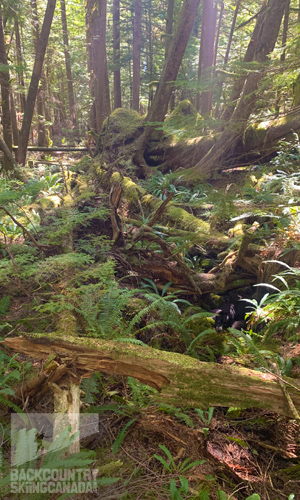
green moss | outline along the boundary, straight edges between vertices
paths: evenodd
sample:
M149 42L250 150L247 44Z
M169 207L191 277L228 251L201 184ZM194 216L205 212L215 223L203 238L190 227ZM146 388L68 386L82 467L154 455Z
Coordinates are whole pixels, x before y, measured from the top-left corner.
M67 310L60 312L58 323L57 321L56 330L56 335L68 335L68 338L72 336L75 336L77 331L77 325L76 320L72 312L68 310Z
M269 126L269 122L263 122L259 123L256 123L247 128L244 134L243 138L243 142L246 148L255 147L258 145L262 144L266 136L268 127Z
M209 317L205 317L199 318L192 318L191 319L186 321L186 325L187 327L195 337L200 333L208 329L213 329L215 325L215 323L213 319Z
M166 210L166 214L169 220L177 227L181 227L189 231L199 232L208 234L210 231L210 225L206 222L190 214L183 209L179 208L174 205L169 205Z
M183 100L176 107L172 112L165 120L164 129L172 135L174 139L187 139L191 137L194 137L199 134L197 130L203 119L191 102L188 100Z
M127 201L132 202L136 204L146 191L141 187L134 182L128 177L124 177L118 172L114 172L111 177L111 182L112 186L115 182L120 182L121 185L123 190L123 196Z
M296 79L293 85L293 105L295 106L299 106L300 102L300 74L299 74Z
M143 117L139 115L139 113L132 109L118 108L104 121L102 131L99 140L101 144L105 145L106 142L117 143L122 143L127 139L136 137L143 126Z

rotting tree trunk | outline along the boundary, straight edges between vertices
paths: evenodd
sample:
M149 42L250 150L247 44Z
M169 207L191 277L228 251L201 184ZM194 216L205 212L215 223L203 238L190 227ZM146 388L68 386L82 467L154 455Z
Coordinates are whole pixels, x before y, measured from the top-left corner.
M120 108L122 107L121 92L121 87L120 64L120 0L113 0L113 50L114 72L114 109Z
M70 376L66 375L61 379L61 387L55 383L51 384L54 395L54 415L53 438L54 441L66 428L70 426L70 433L71 435L79 433L80 417L80 386ZM79 434L68 448L68 454L80 452L80 445Z
M250 73L245 83L242 95L238 104L227 126L216 143L205 157L199 162L185 175L185 179L192 184L195 181L203 180L213 176L216 171L221 168L225 159L232 154L239 140L242 136L247 126L247 121L251 114L257 98L256 94L265 73L263 70ZM256 48L254 56L254 60L261 65L267 60L269 54L273 51L278 35L281 23L286 6L287 0L271 0L267 9L260 35Z
M69 41L67 24L66 9L65 0L60 0L61 12L62 29L63 35L64 51L66 72L67 79L68 95L69 108L70 118L75 128L77 123L75 109L75 102L73 86L73 80L72 75L70 54L69 45Z
M27 147L30 131L39 82L41 76L45 54L53 17L56 4L56 0L48 0L41 32L39 39L39 43L37 53L35 59L31 80L27 97L23 121L19 139L18 156L18 163L24 165L26 160Z
M10 152L12 151L12 129L11 125L10 102L10 80L7 57L6 52L4 32L3 23L1 2L0 4L0 64L2 65L2 69L0 72L1 100L2 110L3 138L5 143L7 147ZM9 171L12 167L11 162L5 154L3 165L4 170Z
M132 108L138 112L139 112L139 102L140 80L140 53L141 49L142 27L142 0L135 0L135 10L133 30L133 81L132 104Z
M168 57L165 63L156 93L147 116L147 121L152 122L160 122L164 120L167 110L172 91L173 83L176 79L182 60L190 35L198 8L200 0L185 0L182 6L179 17L177 28L172 39ZM144 151L153 131L153 126L147 126L141 136L135 141L134 146L135 151L134 160L137 165L143 169L147 168L143 155Z
M228 159L228 163L231 167L234 165L241 165L244 157L263 161L263 157L268 157L278 151L278 140L288 136L294 132L299 132L300 126L300 109L298 108L287 114L278 118L249 126L237 143L232 155ZM162 171L167 172L175 169L179 167L186 169L191 168L203 158L218 141L220 134L215 137L210 136L206 136L196 139L192 144L183 142L168 147L159 152L161 156L162 165L160 167ZM224 160L223 167L227 168L226 160ZM236 162L235 157L239 159ZM157 154L154 150L153 154Z
M130 376L137 379L143 383L156 389L160 392L152 399L164 401L177 406L181 405L206 409L211 406L237 407L246 408L255 407L260 408L293 418L294 415L275 375L233 366L202 362L181 354L159 351L151 348L91 339L73 339L70 344L67 337L36 338L32 335L27 338L6 338L4 342L5 346L13 351L43 360L55 355L55 360L65 365L69 363L79 376L88 377L94 372L98 371L114 375ZM296 408L300 410L300 397L299 384L293 379L285 378L288 392Z

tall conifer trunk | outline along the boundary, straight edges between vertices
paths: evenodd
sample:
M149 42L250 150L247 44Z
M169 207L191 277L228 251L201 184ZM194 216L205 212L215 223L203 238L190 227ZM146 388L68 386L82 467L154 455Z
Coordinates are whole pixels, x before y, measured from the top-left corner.
M6 52L4 30L3 25L2 10L1 1L0 6L0 64L4 66L4 70L0 72L0 76L1 96L2 100L1 105L2 105L3 135L4 141L7 147L10 152L12 151L12 131L10 109L10 78L8 68L8 64ZM3 166L5 170L11 170L11 163L5 155L4 159Z
M70 118L74 126L76 127L77 120L76 119L75 106L75 102L73 86L73 80L72 75L70 54L69 45L69 41L67 24L66 9L65 0L60 0L61 14L62 27L63 35L64 51L66 72L67 79L68 97L69 108Z
M214 44L216 28L217 10L217 4L211 0L203 0L202 25L201 31L205 32L203 38L201 33L201 44L203 43L201 78L204 84L209 85L211 78L214 59ZM210 115L212 108L212 90L205 90L201 95L201 114L204 116Z
M41 79L41 84L39 88L38 87L36 102L38 118L38 145L42 147L48 145L46 134L45 126L44 109L44 100L43 81L44 77L43 70L42 68ZM37 54L39 43L39 36L40 38L39 29L39 23L37 7L37 0L31 0L32 20L35 54Z
M33 115L36 97L37 95L38 87L42 71L45 54L53 17L56 4L56 0L48 0L41 32L39 39L39 44L35 59L31 80L27 97L23 121L19 140L18 155L18 162L25 165L28 142Z
M186 179L192 182L197 179L206 179L212 176L215 171L219 169L226 158L233 152L247 125L247 121L253 110L257 96L259 85L265 75L265 72L262 67L260 71L253 71L249 74L245 83L241 97L237 105L227 126L216 143L210 150L185 176ZM283 16L288 0L270 0L262 24L254 54L254 60L262 64L267 60L268 56L274 49Z
M16 16L14 24L15 28L16 45L17 57L17 62L19 67L18 72L18 76L20 91L20 108L22 113L24 113L25 107L25 89L23 68L23 58L21 45L21 41L19 23L17 18Z
M134 18L133 39L133 86L132 103L132 107L134 110L139 111L139 102L140 80L140 54L141 46L142 24L142 0L135 0L135 14Z
M113 50L114 72L114 109L122 107L121 92L121 87L120 64L120 0L113 0Z
M173 36L168 56L164 66L157 90L154 97L149 111L147 117L147 121L152 122L160 122L164 120L167 110L173 87L173 83L176 79L192 29L199 5L200 0L184 0L179 16L176 30ZM145 161L143 155L146 146L153 130L153 126L147 126L141 136L134 142L135 152L134 159L136 164L142 168L146 167Z

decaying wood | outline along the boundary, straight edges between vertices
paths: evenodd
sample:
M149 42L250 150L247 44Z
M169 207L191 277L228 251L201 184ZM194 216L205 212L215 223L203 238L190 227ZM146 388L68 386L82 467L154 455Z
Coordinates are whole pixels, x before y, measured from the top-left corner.
M111 218L113 233L113 240L115 245L120 246L124 246L125 242L122 229L122 223L120 218L118 214L118 207L121 199L122 191L122 187L120 183L116 182L112 187L110 193L110 203L112 207L111 210Z
M178 405L206 408L210 406L223 406L228 407L235 406L243 408L256 407L275 412L293 418L289 405L275 375L254 371L246 368L202 362L184 355L156 350L151 348L91 339L73 339L71 343L62 337L43 338L30 336L30 338L7 338L4 342L7 348L26 355L43 360L54 354L57 361L66 365L71 364L73 373L80 377L89 377L93 372L98 371L114 375L130 376L156 389L161 393L154 397ZM288 386L288 391L295 407L299 410L300 406L300 385L295 380L285 379L292 382L292 386Z
M78 436L68 448L68 454L80 452L79 429L80 405L80 388L76 380L75 381L69 376L65 376L63 382L59 385L53 383L51 384L54 395L54 416L53 439L57 438L65 428L68 425L70 425L72 435L78 433Z
M253 249L249 247L253 236L257 226L255 225L245 232L238 250L229 252L220 264L207 273L197 273L186 265L180 253L174 252L174 248L164 240L154 233L152 229L147 226L143 226L133 232L133 243L142 240L152 243L154 242L161 247L162 254L154 254L146 249L139 249L139 253L141 257L139 264L132 264L133 270L138 273L140 277L155 279L162 283L172 282L173 288L183 290L187 293L218 293L235 288L239 288L256 282L258 269L263 259L258 255L253 255ZM243 272L238 273L234 272L237 266L242 268ZM127 255L130 260L130 255Z

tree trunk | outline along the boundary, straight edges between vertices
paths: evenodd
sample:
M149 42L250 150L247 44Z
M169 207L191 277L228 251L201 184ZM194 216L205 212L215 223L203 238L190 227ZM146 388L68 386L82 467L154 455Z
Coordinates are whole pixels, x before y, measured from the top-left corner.
M199 83L200 83L202 72L203 59L204 51L204 47L205 29L203 29L203 23L204 25L203 16L204 4L202 4L202 13L201 32L200 43L199 52L198 65L197 78ZM196 95L195 102L195 106L197 111L200 111L200 91L198 91Z
M113 50L114 72L114 109L120 108L122 107L121 92L120 62L120 0L113 0Z
M14 145L18 144L19 138L19 131L17 123L16 112L14 101L14 97L13 92L11 86L10 88L10 111L11 117L12 133Z
M247 121L252 112L257 98L256 94L258 90L259 85L265 74L265 71L253 71L249 75L245 83L241 98L227 126L216 143L205 157L199 162L193 168L185 177L190 182L201 179L206 179L212 176L215 171L219 169L226 158L233 152L247 125ZM269 54L273 51L278 35L281 23L286 6L288 0L270 0L261 30L253 59L259 63L264 63L267 59Z
M23 64L24 66L21 44L21 39L20 34L19 23L17 18L15 18L15 24L14 22L15 27L16 45L17 59L18 67L19 65L18 74L19 86L21 90L20 95L20 105L21 113L24 113L25 107L25 86L24 81Z
M89 339L73 339L71 343L61 337L42 338L31 335L26 338L19 337L11 338L7 337L4 342L6 347L11 350L34 358L44 360L55 355L55 361L65 365L65 360L72 360L75 372L83 377L90 377L93 372L101 372L113 375L129 376L137 379L144 384L155 388L159 392L154 396L154 401L162 401L178 406L196 407L206 409L211 406L251 408L256 407L294 418L294 413L275 375L261 372L242 367L204 362L179 353L160 351L149 347L135 346L118 342ZM288 392L296 408L300 409L300 393L293 379L284 378L288 384Z
M39 39L39 44L35 59L31 80L27 97L23 121L22 128L20 134L18 153L18 162L23 165L25 164L28 141L30 133L30 130L39 83L42 71L45 54L53 17L56 3L56 0L48 0L41 32Z
M170 48L169 55L165 63L159 83L158 88L156 92L147 116L147 121L152 122L162 122L166 114L172 91L173 83L176 79L182 60L190 35L199 4L200 0L185 0L182 6L179 17L177 28L174 34ZM134 145L135 151L134 160L139 167L145 168L145 161L143 155L146 146L153 130L153 126L147 126L141 136L136 140Z
M139 101L140 79L140 53L141 47L142 25L142 0L135 0L135 14L134 18L133 39L133 83L132 106L133 109L139 112Z
M96 120L97 122L97 132L100 133L105 116L105 71L106 43L106 0L98 0L99 18L98 30L99 35L99 39L97 43L98 50L97 51L97 69L96 76L97 74L95 97Z
M203 0L202 29L204 33L203 40L203 54L201 74L201 79L205 87L209 88L211 80L214 57L214 44L216 28L217 8L216 4L211 1L213 0ZM212 107L212 90L206 90L201 93L201 114L208 117L211 113ZM201 37L201 44L202 42L202 35Z
M168 0L167 12L166 27L165 48L165 61L167 60L172 39L173 30L173 26L174 6L174 0Z
M107 61L106 49L105 51L105 93L104 100L105 98L104 108L105 118L111 114L112 110L111 106L110 91L109 78Z
M149 81L152 82L153 80L153 54L152 33L152 0L148 0L148 19L147 28L148 48L147 65L147 69L149 77Z
M38 146L44 146L48 145L47 140L45 127L44 108L44 97L42 89L42 83L39 88L38 87L36 102L38 118ZM35 51L35 55L37 55L40 34L39 33L39 21L38 17L37 4L36 0L31 0L32 20L33 31L33 35ZM42 68L41 77L41 82L44 77Z
M231 26L229 37L228 41L225 55L224 60L224 65L226 65L228 63L230 50L232 42L234 31L236 23L237 17L242 0L236 0L236 5L234 14Z
M300 133L300 113L298 108L290 113L281 117L264 123L256 124L249 126L243 136L238 142L230 160L230 166L243 164L243 157L249 163L249 157L254 158L258 161L275 153L278 149L278 140L288 136L294 132ZM203 158L217 142L217 138L210 136L205 136L200 138L193 144L181 142L151 153L161 158L161 164L160 169L165 172L178 168L178 165L185 169L191 168ZM237 161L233 160L237 157Z
M221 117L223 122L229 121L233 113L236 106L238 100L242 92L245 81L247 77L247 69L235 80L232 91L229 104L225 109ZM263 25L266 12L266 5L264 5L259 14L257 18L257 21L254 29L244 57L244 63L248 63L252 62L254 57L256 48L258 43Z
M217 61L218 48L220 35L223 17L224 9L224 1L222 1L220 5L219 19L217 32L216 37L214 54L213 69L213 73L215 77L215 73Z
M12 151L12 131L10 109L10 80L8 63L6 53L5 38L4 33L1 2L0 5L0 64L3 65L3 69L0 73L0 80L2 104L2 113L3 135L4 141L7 147L10 152ZM12 169L11 163L5 154L3 165L4 170L8 171Z
M73 80L72 76L70 55L69 46L68 31L67 24L66 9L65 0L60 0L61 12L61 16L63 36L64 49L66 72L67 79L68 97L70 118L75 128L77 123L75 109L75 101L73 87Z

